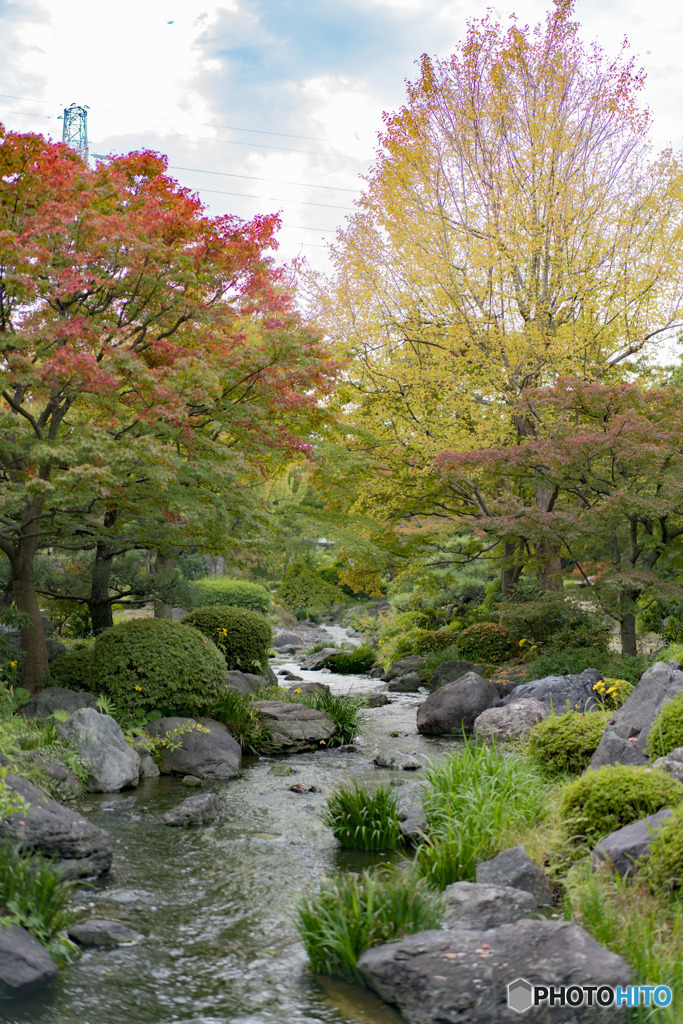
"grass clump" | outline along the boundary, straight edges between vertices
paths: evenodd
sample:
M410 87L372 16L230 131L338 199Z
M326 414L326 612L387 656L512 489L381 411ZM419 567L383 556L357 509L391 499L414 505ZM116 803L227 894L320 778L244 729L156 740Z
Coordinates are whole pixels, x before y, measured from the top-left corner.
M683 805L679 804L670 816L657 831L652 843L648 859L643 870L644 876L655 891L671 892L683 889Z
M584 714L571 710L559 715L553 714L533 727L528 740L528 752L531 760L545 776L552 779L567 775L580 774L588 767L612 712L592 712Z
M225 725L234 739L238 742L245 753L257 754L267 748L269 739L269 733L260 720L251 694L241 694L234 690L225 688L221 693L211 712L211 717Z
M426 880L390 867L365 870L359 874L345 873L323 880L318 891L303 898L298 909L298 931L314 971L322 974L337 975L351 982L364 983L356 967L359 956L367 949L420 931L439 928L445 912L441 897L431 889Z
M322 820L344 847L374 851L394 849L400 841L399 819L396 798L389 786L379 785L373 793L355 782L349 786L340 786L331 794L322 813Z
M493 855L498 851L502 837L509 831L531 826L544 815L546 784L535 766L519 752L503 753L485 744L466 741L462 748L442 761L431 765L427 772L427 785L423 803L429 826L428 833L415 851L418 873L439 889L459 880L474 880L476 863Z
M567 785L563 791L560 806L560 814L565 830L573 840L582 839L594 844L601 838L613 831L667 807L671 807L683 800L683 785L664 772L655 769L618 765L610 765L587 773Z
M374 666L377 656L375 650L368 644L362 644L347 652L331 655L327 662L327 666L332 672L340 674L361 674L367 672Z
M66 930L73 920L73 914L69 907L73 885L63 878L58 867L39 855L21 853L17 847L7 842L1 842L0 847L0 905L3 925L17 924L29 931L38 941L45 945L55 962L64 962L74 947L66 936Z
M679 694L663 705L654 721L647 739L647 754L653 760L659 757L664 756L683 744L683 694Z

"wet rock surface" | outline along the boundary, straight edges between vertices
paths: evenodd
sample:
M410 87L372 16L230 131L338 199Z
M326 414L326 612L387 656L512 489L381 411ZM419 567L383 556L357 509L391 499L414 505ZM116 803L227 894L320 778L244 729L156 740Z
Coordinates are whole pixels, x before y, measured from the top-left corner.
M28 996L51 982L57 975L58 969L51 959L46 949L25 929L15 924L7 928L0 927L0 995L7 997Z
M193 775L201 779L231 779L239 774L242 758L241 748L224 725L208 719L195 719L176 717L166 717L148 723L146 730L149 735L162 737L179 729L188 729L177 736L172 749L162 748L161 774Z

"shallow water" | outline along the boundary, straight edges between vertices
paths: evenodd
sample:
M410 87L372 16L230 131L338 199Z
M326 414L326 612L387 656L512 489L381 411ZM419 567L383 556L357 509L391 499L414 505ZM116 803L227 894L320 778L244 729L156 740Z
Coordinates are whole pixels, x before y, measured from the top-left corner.
M415 728L415 711L424 695L399 695L389 706L364 711L365 729L355 750L325 750L279 758L246 758L239 779L206 785L220 796L221 814L215 825L173 830L157 823L158 815L189 795L178 779L162 778L118 794L88 795L81 802L82 813L116 837L115 861L109 875L77 893L76 900L84 915L121 920L144 937L136 946L88 951L73 965L62 970L54 986L37 1000L0 1002L0 1021L21 1024L291 1024L398 1024L399 1016L363 989L311 975L293 923L297 901L321 876L341 866L356 867L388 859L382 855L344 852L318 818L320 809L334 785L352 778L370 781L411 780L423 774L376 769L371 760L377 751L415 753L424 760L452 749L452 740L420 737ZM385 688L381 680L301 671L293 660L281 658L273 666L286 667L308 680L324 680L337 692L366 692ZM315 784L319 792L298 794L288 788L294 783ZM287 765L295 774L284 776L270 773L277 765Z

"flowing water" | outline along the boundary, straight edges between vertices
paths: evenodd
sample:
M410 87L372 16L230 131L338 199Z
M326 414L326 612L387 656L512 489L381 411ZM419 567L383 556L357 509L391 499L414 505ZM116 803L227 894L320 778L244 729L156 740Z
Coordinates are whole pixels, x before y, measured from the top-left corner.
M84 797L79 810L114 836L117 848L111 873L77 892L76 901L84 916L118 919L144 936L138 944L111 950L87 950L75 964L62 969L52 988L29 1002L0 1002L0 1021L16 1024L366 1024L398 1024L399 1016L363 989L311 975L294 924L296 903L323 875L341 867L357 867L387 859L381 855L343 851L318 818L327 794L338 784L353 778L363 781L406 781L424 774L381 770L371 763L377 751L417 754L423 761L451 749L451 740L421 737L415 729L415 710L425 695L396 695L389 706L364 710L365 728L354 750L324 750L285 757L246 758L239 779L206 785L220 796L221 814L213 825L175 829L156 823L159 815L188 796L187 788L174 778L147 781L133 791ZM303 671L292 660L279 658L274 666L288 668L307 680L324 680L336 692L364 693L385 688L381 680ZM291 784L315 785L316 793L294 793ZM273 773L289 766L291 776ZM344 637L337 627L335 642Z

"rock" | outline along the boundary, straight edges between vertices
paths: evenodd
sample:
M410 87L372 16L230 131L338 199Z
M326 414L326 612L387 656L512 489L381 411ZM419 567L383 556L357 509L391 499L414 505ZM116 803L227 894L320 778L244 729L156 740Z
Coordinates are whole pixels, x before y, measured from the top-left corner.
M114 947L119 945L133 943L139 940L139 935L119 922L102 919L92 919L92 920L75 925L70 928L68 933L70 938L82 946L91 947Z
M476 719L474 725L474 732L477 737L488 742L504 742L528 737L534 725L548 716L550 712L545 704L533 698L525 700L517 700L503 707L494 707L484 710Z
M95 708L97 697L93 693L52 686L37 692L28 703L24 705L22 713L26 717L44 719L50 717L55 710L63 710L72 713L82 708Z
M319 792L319 788L314 785L306 784L294 784L289 787L289 791L301 794Z
M381 664L372 668L367 674L370 678L379 679L383 678L385 671Z
M60 739L69 741L88 765L89 773L85 786L86 792L115 792L127 786L137 786L140 773L140 760L138 754L127 742L119 725L112 716L101 714L93 708L85 707L74 712L66 723L59 724L57 728Z
M268 747L271 751L288 753L317 747L331 738L336 728L334 721L330 716L321 711L298 704L278 701L255 701L254 705L263 726L269 733Z
M158 778L160 774L160 770L153 759L146 744L144 739L136 741L134 748L138 755L139 759L139 769L140 779Z
M319 693L330 693L330 686L321 682L304 682L302 681L291 687L287 690L291 694L298 694L313 695Z
M497 690L489 680L485 679L473 672L469 672L454 682L446 684L428 696L424 703L419 706L417 712L417 728L420 733L427 735L437 735L460 734L471 732L476 719L484 710L497 704L499 700Z
M420 760L414 755L380 753L373 759L373 763L380 768L387 768L395 770L407 770L409 771L421 769L423 766Z
M228 689L232 690L242 695L251 693L254 685L252 680L261 677L256 677L249 674L243 673L237 670L227 672L225 683Z
M298 648L293 645L285 645L277 649L277 654L281 655L284 654L295 654Z
M260 676L252 677L259 681L253 685L257 689L265 686L269 687L278 685L278 677L268 663L263 669Z
M593 688L594 684L602 679L602 674L596 669L590 668L577 675L549 676L514 687L509 696L504 699L504 704L508 705L520 699L533 698L545 704L548 710L560 714L569 709L584 711L598 710L599 706Z
M290 671L286 670L281 670L279 673L280 677L286 681L295 682L302 682L303 678Z
M67 802L80 796L83 791L83 785L78 777L61 757L59 747L55 746L50 748L39 748L34 750L18 751L13 756L21 761L35 767L50 780L49 793L61 802Z
M160 820L163 824L170 826L180 826L192 824L199 824L215 820L219 810L219 800L215 793L203 793L188 797L175 807L163 815Z
M492 859L478 864L476 868L476 882L508 886L531 893L539 905L551 905L553 901L552 891L543 870L531 860L523 846L518 846L505 850Z
M391 703L388 697L382 693L374 693L366 696L366 707L371 708L383 707Z
M203 784L201 779L193 775L185 775L180 782L188 788L200 788Z
M683 782L683 747L677 747L666 755L653 761L651 767L658 768L667 772L678 781Z
M131 810L137 803L137 796L130 796L125 798L119 797L100 805L101 810L108 812L114 812L121 813Z
M397 806L399 815L399 827L402 835L409 840L418 841L427 830L428 824L422 802L423 785L418 782L411 782L400 786L396 795Z
M485 678L489 670L489 666L467 662L460 660L450 660L442 663L437 668L429 682L429 690L434 691L449 683L456 681L469 672L474 672Z
M301 668L305 670L310 670L314 671L324 667L329 659L334 654L349 653L348 651L337 647L327 647L319 651L310 655L301 662Z
M444 923L447 928L484 930L529 917L536 911L538 904L533 895L526 891L508 886L462 881L447 886L443 894L448 906L448 912Z
M114 845L112 837L105 831L92 824L75 811L50 799L39 789L23 779L8 773L6 781L12 790L24 797L31 804L28 816L17 813L0 822L0 838L8 838L17 843L25 850L38 852L59 862L61 873L68 878L98 876L108 871L111 865Z
M658 812L621 828L613 832L599 842L594 849L592 856L594 866L607 863L615 873L621 876L628 876L637 872L640 866L637 861L648 856L652 842L657 832L672 813L672 808L664 808Z
M411 672L415 672L421 667L425 660L423 656L414 655L402 659L392 664L382 677L386 683L398 677Z
M645 672L624 704L615 713L603 734L590 764L591 770L613 763L640 765L648 763L645 749L649 732L661 707L679 693L683 693L683 675L678 662L657 662Z
M149 735L160 737L179 728L192 726L173 741L179 745L174 749L162 748L161 774L193 775L201 779L227 779L236 777L239 773L242 757L241 747L221 723L202 718L197 719L176 717L166 717L150 722L145 728Z
M272 646L277 650L281 650L285 647L291 647L295 649L303 647L305 642L301 635L292 631L283 630L275 633L273 637Z
M13 923L9 928L0 927L0 994L13 997L28 996L54 979L58 973L58 969L51 959L46 949L27 930Z
M358 960L357 967L365 982L385 1001L397 1007L405 1018L413 1024L508 1024L518 1016L507 1004L507 984L518 978L524 978L533 985L629 985L630 969L623 959L600 945L588 933L572 922L525 919L488 930L465 930L427 931L411 935L399 941L366 950ZM579 1024L623 1020L626 1015L614 1010L608 1017L600 1007L586 1007L569 1012L563 1006L535 1010L524 1018L533 1024Z
M396 677L387 683L387 690L391 692L397 692L408 693L417 692L422 685L421 679L417 672L413 671Z
M279 764L270 768L268 774L276 776L289 776L299 774L296 770L287 765Z

